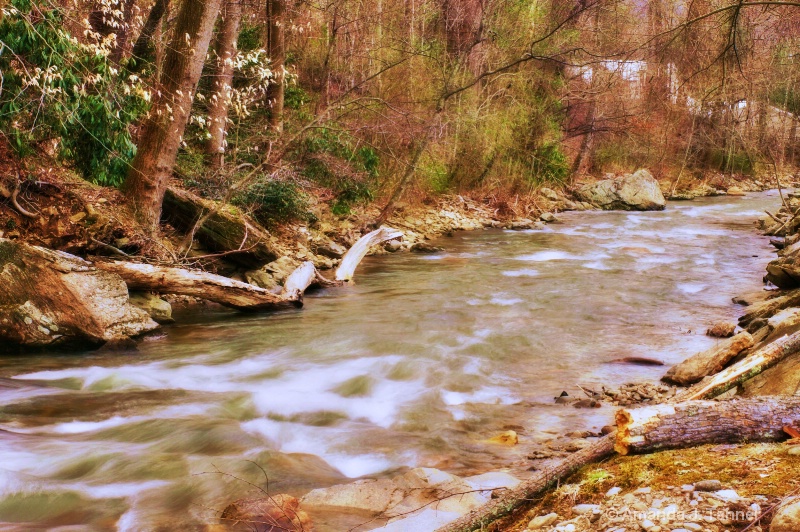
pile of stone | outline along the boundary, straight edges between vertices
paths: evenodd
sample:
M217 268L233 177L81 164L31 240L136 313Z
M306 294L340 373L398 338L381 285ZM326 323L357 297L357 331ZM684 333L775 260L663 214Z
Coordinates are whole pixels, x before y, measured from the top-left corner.
M760 495L749 498L742 497L734 489L727 489L717 480L710 479L695 483L658 490L646 487L626 491L619 487L612 487L598 504L577 504L563 515L551 513L534 517L528 524L528 529L546 532L615 532L632 531L655 532L720 532L730 530L738 530L758 520L777 501ZM768 517L773 521L770 529L755 523L749 530L753 532L797 532L800 528L800 498L793 498L783 502L774 515ZM570 488L565 485L562 490Z

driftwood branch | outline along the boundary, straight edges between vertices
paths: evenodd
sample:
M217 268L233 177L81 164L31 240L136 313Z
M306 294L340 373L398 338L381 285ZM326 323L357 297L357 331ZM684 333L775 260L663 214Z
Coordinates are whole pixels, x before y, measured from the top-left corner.
M344 256L335 276L337 281L351 281L356 268L372 246L373 246L392 239L402 238L403 234L401 231L383 226L365 235L358 240Z

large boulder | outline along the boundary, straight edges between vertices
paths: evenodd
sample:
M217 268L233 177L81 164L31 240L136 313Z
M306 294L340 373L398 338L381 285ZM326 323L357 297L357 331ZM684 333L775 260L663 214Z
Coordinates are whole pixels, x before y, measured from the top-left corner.
M770 532L795 532L800 531L800 497L791 497L784 501L775 513L770 526Z
M795 288L800 286L800 242L788 246L778 252L779 257L768 264L766 279L780 288L785 289Z
M130 304L127 286L118 275L96 269L91 263L72 255L6 239L0 238L0 345L37 347L58 346L82 347L102 345L110 341L122 341L159 327L146 312Z
M649 171L645 169L641 169L632 174L627 174L621 177L602 181L582 187L577 193L580 199L590 203L605 210L640 210L644 211L657 210L663 210L666 205L666 201L661 191L658 183Z
M674 366L664 375L663 380L669 382L682 385L688 385L698 382L707 376L715 374L722 370L730 361L745 349L753 346L754 340L750 334L745 331L737 335L722 341L710 349L697 354Z

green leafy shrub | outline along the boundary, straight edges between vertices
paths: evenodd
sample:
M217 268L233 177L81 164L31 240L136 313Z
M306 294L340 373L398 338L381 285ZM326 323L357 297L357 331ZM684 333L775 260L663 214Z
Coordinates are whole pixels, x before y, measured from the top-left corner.
M312 218L307 197L296 183L290 181L262 179L253 184L233 199L233 203L248 210L254 218L267 227L271 227L279 224L297 220L308 221Z
M59 9L25 0L13 0L0 24L0 70L3 74L3 88L0 94L0 127L19 157L35 154L37 143L60 137L60 155L74 164L86 179L105 185L117 185L123 180L136 149L131 139L130 126L146 109L149 96L138 77L126 75L108 59L111 41L82 45L63 28L65 14Z

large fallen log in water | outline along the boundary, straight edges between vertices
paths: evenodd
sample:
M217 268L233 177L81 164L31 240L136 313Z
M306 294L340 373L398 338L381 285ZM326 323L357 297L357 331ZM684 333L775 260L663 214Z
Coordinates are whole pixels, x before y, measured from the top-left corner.
M282 297L259 287L218 275L198 270L191 270L120 261L112 262L96 262L97 268L119 275L125 282L130 290L141 290L169 294L186 295L208 300L239 310L252 311L284 307L293 303L300 304L298 298Z
M371 247L386 240L402 237L402 233L396 230L382 227L364 236L346 253L336 274L337 281L329 281L319 273L311 262L304 262L286 279L282 293L276 294L259 287L218 275L202 271L121 261L101 262L95 263L98 269L117 274L125 281L129 289L190 296L212 301L237 310L252 311L283 308L289 305L302 306L303 293L313 285L335 286L352 279L355 269Z
M621 454L644 453L667 449L682 448L715 443L735 443L749 441L778 441L786 438L783 426L796 424L800 419L800 397L787 396L783 397L762 397L721 401L691 401L674 404L655 405L629 410L619 410L616 415L617 431L614 449Z

